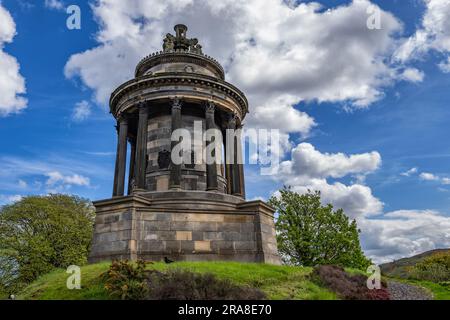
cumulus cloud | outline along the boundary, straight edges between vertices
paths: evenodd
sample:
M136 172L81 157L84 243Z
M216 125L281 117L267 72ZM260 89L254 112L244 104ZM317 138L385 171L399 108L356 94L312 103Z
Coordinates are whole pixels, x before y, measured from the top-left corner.
M377 218L361 219L358 223L362 231L362 242L366 252L370 256L378 263L388 262L400 258L417 254L429 250L440 248L446 248L450 247L450 217L444 215L438 212L429 210L422 211L408 210L401 210L387 213Z
M282 169L290 174L293 173L297 176L305 176L311 178L341 178L350 174L370 173L378 169L381 164L381 157L379 153L374 151L370 153L358 154L349 156L342 153L331 154L327 153L322 153L314 148L314 146L308 143L302 143L292 150L291 160L282 163Z
M374 197L370 188L359 183L347 185L340 182L328 183L327 178L341 178L352 174L363 175L370 174L379 168L381 164L381 157L379 153L375 152L352 155L346 155L342 153L331 154L327 153L322 153L309 143L301 143L291 151L291 160L282 162L280 166L280 172L274 178L281 181L286 185L291 186L293 190L300 193L304 193L310 190L316 190L321 191L323 203L331 203L338 208L343 208L348 215L353 218L369 215L377 214L382 211L383 205L380 200Z
M27 100L20 95L26 93L25 80L19 72L20 67L16 58L3 51L5 43L11 43L16 33L16 25L10 13L2 6L0 1L0 85L0 116L5 116L12 113L16 113L26 108L27 104Z
M83 100L75 105L73 112L71 117L73 121L77 122L81 122L85 120L90 116L92 112L91 110L91 106L88 102Z
M79 77L85 85L94 90L94 100L106 106L111 91L122 82L132 77L135 66L144 55L161 49L162 38L178 21L189 25L191 35L200 39L206 52L220 60L227 71L228 80L239 86L248 95L251 106L248 125L272 127L277 126L289 132L298 132L306 134L314 127L314 120L306 114L294 109L295 105L304 101L343 102L357 108L366 107L383 96L383 88L397 78L402 79L401 74L386 62L394 50L395 34L401 30L401 23L391 14L381 10L382 30L371 30L367 28L367 9L372 3L367 0L356 0L348 4L325 10L316 2L294 4L276 0L224 1L188 0L182 1L123 1L101 0L93 5L94 14L100 23L100 30L96 36L99 46L72 56L67 63L65 73L68 78ZM114 73L109 72L112 64L116 68Z
M426 6L426 10L422 20L422 26L416 31L414 35L404 41L402 45L397 50L395 56L397 60L404 62L421 58L431 50L441 53L447 56L439 65L444 72L447 72L448 68L448 64L450 57L450 2L447 0L423 0Z

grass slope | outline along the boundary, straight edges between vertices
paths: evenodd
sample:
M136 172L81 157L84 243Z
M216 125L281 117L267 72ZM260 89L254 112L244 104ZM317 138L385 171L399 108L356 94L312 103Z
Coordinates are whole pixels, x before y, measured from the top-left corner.
M422 261L426 258L432 255L439 253L449 252L450 254L450 249L436 249L419 254L411 257L405 258L400 259L392 262L380 265L381 270L383 274L389 277L404 278L408 275L408 269L414 266L418 263Z
M270 299L331 300L337 299L335 294L311 282L308 277L312 269L308 268L232 262L179 262L168 265L161 263L148 264L148 269L165 270L169 268L176 268L203 273L211 273L222 279L228 279L236 284L257 287L266 293ZM98 263L81 267L81 282L82 288L78 290L69 290L66 286L66 282L69 275L63 270L57 270L41 277L26 288L18 295L18 299L47 300L78 300L93 299L97 300L110 299L104 288L104 284L99 276L109 268L110 262Z

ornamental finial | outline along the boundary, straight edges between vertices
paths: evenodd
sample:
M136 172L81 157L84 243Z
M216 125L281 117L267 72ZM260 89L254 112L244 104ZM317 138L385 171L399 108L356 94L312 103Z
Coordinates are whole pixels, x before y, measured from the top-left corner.
M202 47L196 38L189 39L186 37L188 28L183 24L177 24L174 28L176 34L175 36L169 33L168 33L163 41L163 53L170 52L176 52L181 51L193 53L202 54Z

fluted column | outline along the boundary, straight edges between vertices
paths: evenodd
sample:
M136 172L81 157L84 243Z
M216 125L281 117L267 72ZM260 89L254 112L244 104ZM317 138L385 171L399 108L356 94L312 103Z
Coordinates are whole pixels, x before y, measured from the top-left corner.
M235 137L234 135L236 131L236 115L230 115L229 117L227 129L231 131L227 135L227 148L231 147L233 149L226 152L232 151L232 159L231 154L227 154L227 159L232 162L227 164L227 169L229 168L230 171L229 176L231 176L231 194L241 196L241 190L240 186L241 186L239 173L238 156L238 152L240 152L238 145L240 145L239 137ZM233 136L233 139L228 139Z
M148 120L148 108L145 103L141 103L139 107L138 134L137 132L136 158L136 176L135 178L136 182L135 186L137 190L145 190L146 177L147 157L147 142Z
M226 131L228 127L228 123L227 122L222 126L226 129L222 132L223 139L224 159L224 169L225 179L227 183L225 192L228 194L231 194L231 176L230 171L231 173L230 166L227 160L227 136Z
M244 170L243 157L238 157L243 161L239 161L242 163L238 163L238 169L240 188L240 193L239 193L241 197L245 198L245 187ZM237 140L237 148L238 152L242 153L242 143L241 136L239 136ZM241 124L237 127L238 130L242 130L243 128Z
M211 156L214 157L214 162L210 164L206 163L207 187L207 191L218 191L217 170L216 153L217 151L215 147ZM216 129L215 122L215 105L211 102L207 102L206 107L205 114L206 130L212 129ZM207 141L208 148L211 144L216 144L216 141Z
M129 138L130 150L130 160L129 167L128 188L128 194L129 196L132 192L135 186L136 181L135 180L135 169L136 149L136 140L133 136L133 138Z
M123 196L124 194L125 177L126 167L127 145L128 121L125 117L121 117L119 121L119 127L118 148L116 162L116 168L117 168L115 180L115 189L112 196Z
M179 98L176 98L172 101L171 112L172 134L176 130L181 128L182 126L181 112L182 104ZM173 163L171 155L170 173L169 188L173 190L181 190L181 164L177 164ZM173 149L180 141L171 141L171 149Z

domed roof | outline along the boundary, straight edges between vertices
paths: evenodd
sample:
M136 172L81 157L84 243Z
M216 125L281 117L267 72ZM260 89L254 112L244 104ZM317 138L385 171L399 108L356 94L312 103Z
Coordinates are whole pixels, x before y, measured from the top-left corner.
M187 38L187 25L179 24L174 27L175 35L168 33L163 41L163 50L159 52L153 53L140 61L136 68L135 77L153 74L159 74L169 72L183 72L196 73L218 78L224 80L224 70L220 63L208 55L203 54L202 47L199 43L198 39L194 38Z

